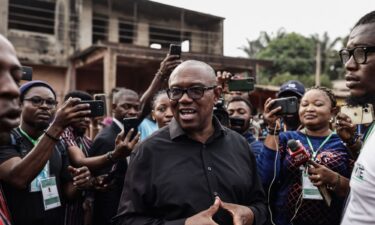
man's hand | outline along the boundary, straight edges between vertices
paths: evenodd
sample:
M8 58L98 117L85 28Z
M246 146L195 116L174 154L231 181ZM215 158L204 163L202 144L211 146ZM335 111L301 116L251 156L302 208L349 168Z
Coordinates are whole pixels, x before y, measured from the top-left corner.
M62 106L62 107L57 110L55 119L52 124L53 125L58 127L62 129L64 129L68 126L73 123L84 121L86 116L88 116L91 112L89 108L91 106L88 104L77 104L81 101L80 100L79 98L69 98Z
M338 113L338 114L336 117L336 131L340 138L346 143L350 142L355 136L356 127L352 122L348 115L342 113Z
M223 91L223 93L229 93L228 83L231 79L233 76L230 72L224 71L217 71L216 73L216 77L218 85L222 87Z
M130 141L129 141L134 131L133 127L127 134L126 136L123 130L116 138L115 143L115 149L113 153L113 157L116 159L125 158L130 155L135 146L138 142L140 137L140 133L136 133L138 134Z
M229 203L228 203L221 201L220 202L220 206L231 214L233 218L233 224L236 225L252 225L254 221L254 215L251 209L245 206Z
M199 213L191 217L187 218L186 222L185 220L185 225L218 225L218 224L214 222L212 218L216 213L219 210L221 202L219 198L216 198L214 203L211 207L206 210L202 211Z

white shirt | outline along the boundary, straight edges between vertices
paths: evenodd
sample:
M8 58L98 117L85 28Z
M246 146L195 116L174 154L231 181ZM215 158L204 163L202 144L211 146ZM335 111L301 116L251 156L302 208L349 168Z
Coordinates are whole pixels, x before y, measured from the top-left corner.
M370 133L355 164L351 177L350 182L350 188L351 188L346 209L341 225L375 225L375 134L374 130Z

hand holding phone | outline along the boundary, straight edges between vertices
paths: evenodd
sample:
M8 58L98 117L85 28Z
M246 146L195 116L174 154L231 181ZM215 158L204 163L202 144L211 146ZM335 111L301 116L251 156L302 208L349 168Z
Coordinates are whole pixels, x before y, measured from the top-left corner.
M248 78L244 79L232 79L228 81L228 87L229 91L239 91L248 92L254 90L254 79L252 78Z
M123 119L124 131L125 136L127 135L129 131L133 128L134 129L130 139L129 141L133 140L136 135L137 135L138 131L138 125L139 125L141 121L137 118L136 117L133 117L129 118L125 118Z
M276 113L278 115L292 115L297 113L299 105L297 97L293 96L292 97L288 97L275 99L272 105L270 110L272 110L280 106L281 106L281 110Z
M170 43L169 51L169 55L178 55L180 59L181 55L181 45L171 44Z
M102 116L104 115L104 111L105 107L104 106L104 102L100 100L84 100L82 101L81 101L77 104L88 104L90 105L90 109L91 113L87 116L90 117L97 117Z

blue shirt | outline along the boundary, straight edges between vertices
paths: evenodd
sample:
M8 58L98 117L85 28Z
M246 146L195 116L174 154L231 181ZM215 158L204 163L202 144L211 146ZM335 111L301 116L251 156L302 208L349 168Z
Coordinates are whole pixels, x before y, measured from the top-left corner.
M299 166L295 165L287 150L287 141L291 139L299 140L310 154L312 153L305 134L298 131L289 131L280 133L279 138L279 150L275 151L264 146L258 158L258 171L265 189L267 193L272 182L272 188L269 194L271 208L273 213L273 221L279 225L289 225L291 219L296 211L297 202L301 195L302 188L301 179L302 173ZM343 205L343 199L339 198L332 193L332 203L330 208L323 201L303 199L297 214L292 222L295 224L323 224L338 225L340 221L340 216ZM333 134L329 140L324 144L318 152L316 159L317 162L327 167L345 177L349 177L351 169L349 153L337 134ZM327 137L316 137L308 136L315 151ZM274 171L275 163L276 161L276 171ZM275 176L274 183L272 181Z

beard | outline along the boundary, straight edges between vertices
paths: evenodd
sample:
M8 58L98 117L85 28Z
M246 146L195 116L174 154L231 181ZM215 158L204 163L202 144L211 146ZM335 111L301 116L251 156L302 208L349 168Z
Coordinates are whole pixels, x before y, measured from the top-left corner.
M346 101L349 106L365 106L365 105L370 103L371 104L374 106L375 106L375 97L374 93L366 93L365 95L359 96L351 96L347 97Z

